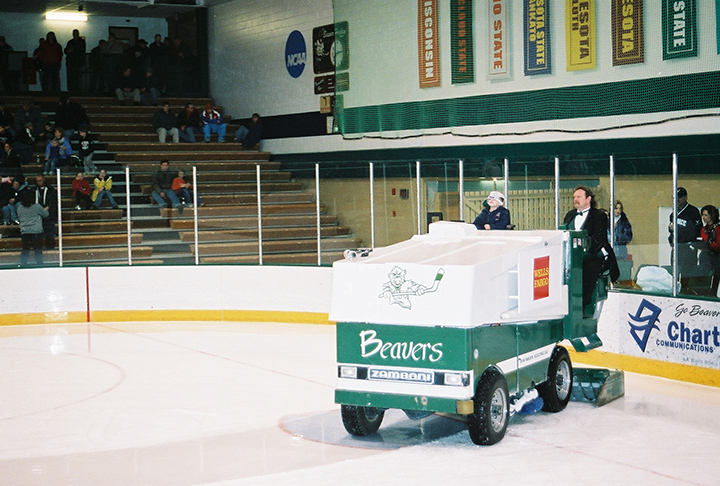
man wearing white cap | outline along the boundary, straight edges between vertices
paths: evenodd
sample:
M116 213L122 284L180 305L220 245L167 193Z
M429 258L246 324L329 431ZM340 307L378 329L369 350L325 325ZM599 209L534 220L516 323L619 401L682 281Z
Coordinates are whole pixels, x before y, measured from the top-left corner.
M480 230L504 230L511 224L510 213L504 206L504 195L498 191L492 191L487 198L486 201L489 207L481 212L475 220L473 224Z

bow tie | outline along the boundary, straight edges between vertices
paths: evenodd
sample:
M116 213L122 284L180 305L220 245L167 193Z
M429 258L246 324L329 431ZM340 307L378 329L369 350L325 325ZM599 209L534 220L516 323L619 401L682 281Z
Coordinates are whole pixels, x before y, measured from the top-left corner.
M577 215L579 216L584 214L588 212L590 210L588 209L584 210L577 210Z

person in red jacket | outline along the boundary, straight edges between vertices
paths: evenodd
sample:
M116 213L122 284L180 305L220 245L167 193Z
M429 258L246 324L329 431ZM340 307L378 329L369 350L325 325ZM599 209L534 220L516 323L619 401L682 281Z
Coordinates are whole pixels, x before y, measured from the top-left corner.
M712 275L712 295L716 295L720 278L720 242L719 211L714 205L707 205L702 207L701 212L701 216L703 224L701 231L701 237L703 241L707 246L704 245L699 257L698 275Z
M41 81L42 91L46 93L58 93L61 91L60 76L60 71L63 54L62 46L58 43L54 32L50 31L47 35L44 41L40 41L40 45L37 50L38 60L41 71Z
M76 200L76 210L89 209L92 204L91 196L92 190L88 181L84 179L83 173L79 172L73 181L72 186L73 194ZM81 207L81 203L84 203L84 208Z

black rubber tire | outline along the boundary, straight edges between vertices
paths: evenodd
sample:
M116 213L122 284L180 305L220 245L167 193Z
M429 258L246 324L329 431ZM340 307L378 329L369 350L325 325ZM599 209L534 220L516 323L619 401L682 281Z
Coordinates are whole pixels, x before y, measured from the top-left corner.
M544 403L542 410L553 413L562 411L567 405L571 397L573 376L572 364L567 350L561 346L556 346L551 356L548 368L548 379L544 382L537 386L538 392Z
M509 397L507 383L504 376L499 370L492 368L484 372L476 387L474 402L474 412L468 416L468 430L471 440L478 445L492 445L503 439L507 428L510 416L509 411Z
M367 436L376 432L379 428L382 422L384 415L384 410L379 409L372 407L345 405L341 405L341 413L343 424L347 432L355 436Z

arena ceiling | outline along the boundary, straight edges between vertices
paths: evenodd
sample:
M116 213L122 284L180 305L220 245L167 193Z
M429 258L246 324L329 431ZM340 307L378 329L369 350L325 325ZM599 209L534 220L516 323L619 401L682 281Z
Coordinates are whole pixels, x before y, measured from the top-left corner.
M43 15L47 12L59 11L64 12L83 12L90 16L149 17L166 18L179 13L185 13L197 8L216 5L230 0L0 0L0 13L8 12Z

